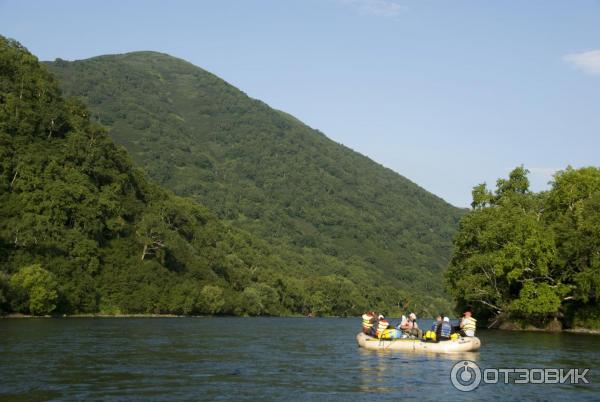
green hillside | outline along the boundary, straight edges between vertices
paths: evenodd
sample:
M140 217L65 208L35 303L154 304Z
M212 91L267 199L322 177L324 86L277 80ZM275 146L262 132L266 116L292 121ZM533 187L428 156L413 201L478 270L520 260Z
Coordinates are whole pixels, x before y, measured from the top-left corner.
M264 244L254 242L250 236L223 225L214 215L197 203L173 195L149 181L144 174L134 169L125 151L114 145L101 126L90 122L87 107L72 99L63 99L55 80L35 58L17 43L0 37L0 311L40 314L54 312L97 312L210 313L214 312L247 313L243 290L261 282L258 277L282 271ZM279 312L280 305L275 301L272 312Z
M349 269L334 258L322 257L322 264L331 267L327 275L319 275L308 257L281 257L265 242L246 232L233 228L197 202L176 196L158 186L141 171L134 168L125 150L115 145L100 125L90 121L88 109L77 100L63 98L54 77L21 45L0 36L0 313L46 314L51 313L144 313L274 315L312 312L318 314L354 314L372 305L384 310L402 299L401 291L392 287L376 287L382 279L358 266Z
M136 164L144 168L154 180L181 196L190 197L202 203L232 225L268 241L287 264L318 275L336 274L350 278L358 286L375 281L413 295L409 297L425 301L418 307L441 305L442 273L450 258L451 240L462 212L396 173L337 143L285 113L272 109L262 102L251 98L217 77L185 61L155 52L136 52L131 54L103 56L81 61L69 62L60 59L47 65L57 76L66 94L80 97L91 109L92 119L107 127L112 138L126 147ZM376 291L370 297L378 297L382 291Z

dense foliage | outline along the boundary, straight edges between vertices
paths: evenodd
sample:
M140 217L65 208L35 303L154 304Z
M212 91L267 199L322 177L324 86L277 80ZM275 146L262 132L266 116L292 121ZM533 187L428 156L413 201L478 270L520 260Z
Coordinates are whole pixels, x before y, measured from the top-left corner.
M66 93L80 97L90 108L95 119L108 128L113 139L127 148L136 162L161 184L182 196L190 197L206 205L231 224L269 242L288 265L301 265L303 269L319 275L335 274L348 278L361 289L363 284L377 282L376 290L370 296L362 292L364 299L391 293L381 288L387 286L411 295L411 301L418 309L432 314L446 304L441 277L451 253L451 240L462 212L392 171L333 141L290 116L249 97L212 74L179 59L153 52L137 52L123 55L105 56L74 62L59 60L48 64L57 75Z
M74 99L64 99L53 76L29 52L14 41L0 37L0 311L36 314L71 313L144 313L270 315L301 313L353 315L368 307L389 311L403 307L417 308L444 301L438 296L429 297L393 287L377 269L369 269L362 260L342 259L324 253L309 251L299 253L282 246L273 246L242 230L234 229L196 201L176 196L162 189L133 167L125 150L115 145L100 125L91 121L87 108Z
M554 318L562 318L567 325L600 326L598 303L600 299L600 169L592 167L577 169L569 168L556 174L550 190L542 193L530 192L526 169L519 167L512 171L509 178L498 180L495 192L489 191L483 183L473 189L473 211L462 218L454 243L454 253L446 276L448 288L460 305L471 304L478 309L479 314L490 317L510 317L538 324Z

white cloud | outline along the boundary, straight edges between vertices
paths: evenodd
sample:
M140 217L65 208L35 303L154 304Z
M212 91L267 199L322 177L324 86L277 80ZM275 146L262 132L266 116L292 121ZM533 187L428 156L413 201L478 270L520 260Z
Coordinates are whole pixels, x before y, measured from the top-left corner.
M397 18L406 8L396 0L338 0L341 4L352 7L361 13L390 18Z
M600 50L592 50L583 52L568 54L563 56L563 60L569 63L578 69L588 74L596 75L600 75Z

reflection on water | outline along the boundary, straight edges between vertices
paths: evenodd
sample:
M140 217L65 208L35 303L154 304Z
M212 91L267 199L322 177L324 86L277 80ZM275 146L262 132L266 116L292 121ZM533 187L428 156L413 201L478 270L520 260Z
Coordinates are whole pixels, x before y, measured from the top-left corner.
M386 393L399 393L405 396L422 392L424 387L436 385L440 378L449 378L449 374L452 367L457 361L464 360L478 361L479 353L473 352L467 352L452 354L440 354L436 353L420 354L409 354L395 351L381 350L372 351L359 348L358 353L361 357L360 362L361 388L362 392Z
M360 319L204 318L183 319L77 319L55 320L0 320L0 400L112 400L255 400L362 401L371 397L380 401L404 399L435 400L460 400L585 399L596 399L600 388L594 381L594 373L600 369L600 337L589 335L479 331L483 348L478 352L455 354L418 354L390 351L367 351L357 347L355 338L360 326ZM515 368L523 367L592 368L591 385L483 385L468 394L453 389L449 377L452 366L460 360L473 360L481 367Z

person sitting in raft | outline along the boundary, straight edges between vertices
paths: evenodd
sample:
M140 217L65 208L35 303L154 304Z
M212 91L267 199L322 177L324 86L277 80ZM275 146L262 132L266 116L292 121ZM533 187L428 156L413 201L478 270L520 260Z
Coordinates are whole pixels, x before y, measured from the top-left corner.
M402 315L400 321L396 327L397 330L401 331L401 326L403 325L407 318L405 317L407 316Z
M423 340L427 342L438 342L437 338L438 328L441 324L443 321L444 314L439 314L434 320L431 326L430 330L426 331L423 337Z
M385 318L383 315L379 315L378 318L377 325L377 329L375 335L376 337L380 338L385 330L389 328L389 323Z
M476 324L476 319L472 316L472 312L469 307L464 313L464 317L460 320L460 336L471 337L475 336Z
M418 325L416 321L416 314L410 313L407 319L403 320L400 326L400 328L404 333L412 336L416 336L418 339L422 338L422 332Z
M438 326L437 324L436 333L436 340L437 342L442 341L449 340L451 335L452 329L452 327L450 321L448 317L444 317L442 321Z
M434 321L431 327L431 331L436 332L437 330L438 325L442 323L444 315L443 314L439 314Z
M367 335L374 336L375 332L374 327L375 322L376 314L375 312L365 312L362 316L362 331Z

